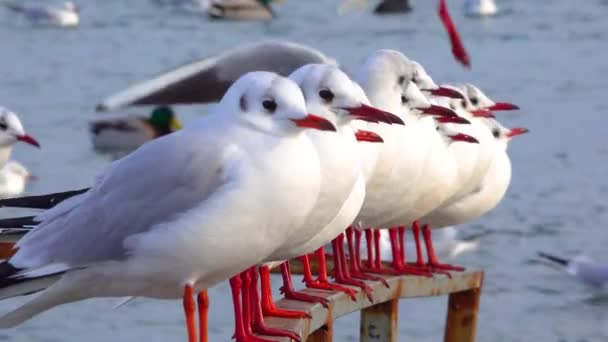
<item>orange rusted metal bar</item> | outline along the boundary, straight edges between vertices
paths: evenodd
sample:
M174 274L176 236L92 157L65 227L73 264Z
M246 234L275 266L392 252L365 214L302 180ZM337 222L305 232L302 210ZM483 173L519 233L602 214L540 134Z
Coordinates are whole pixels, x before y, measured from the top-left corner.
M11 256L17 251L13 249L14 243L15 242L0 242L0 259L7 259L11 257Z
M470 289L465 291L457 292L450 294L448 302L445 333L444 338L444 342L474 342L476 339L476 330L481 292L481 283L479 287Z
M397 342L398 330L398 299L394 299L386 302L369 307L361 311L360 330L360 342Z
M311 315L313 319L287 319L268 317L265 322L270 326L294 331L305 341L309 336L320 328L329 324L335 320L350 313L362 310L383 303L392 301L396 302L401 298L438 296L480 288L483 275L483 271L469 271L465 272L454 272L451 279L444 275L437 275L430 278L413 276L385 277L390 286L389 290L379 282L365 282L372 288L373 304L358 290L356 301L351 300L346 294L308 289L302 290L306 293L324 297L330 300L329 309L324 308L319 304L315 304L283 299L277 302L279 308L306 311ZM276 340L282 342L289 342L288 338Z
M308 336L306 342L332 342L333 338L333 330L331 322L330 324L329 324L318 329Z

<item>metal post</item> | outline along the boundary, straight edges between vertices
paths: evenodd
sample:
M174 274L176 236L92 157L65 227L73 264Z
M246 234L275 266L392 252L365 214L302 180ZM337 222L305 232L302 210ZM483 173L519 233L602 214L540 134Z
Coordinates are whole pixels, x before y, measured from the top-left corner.
M308 337L306 341L307 342L332 342L333 338L333 329L331 323L329 323L329 325L324 326L318 329L310 335Z
M481 292L481 288L474 288L474 289L450 294L448 302L446 325L444 340L446 342L474 342L476 339L476 329Z
M369 307L361 311L360 340L362 342L397 342L398 316L398 299L394 299L383 303Z

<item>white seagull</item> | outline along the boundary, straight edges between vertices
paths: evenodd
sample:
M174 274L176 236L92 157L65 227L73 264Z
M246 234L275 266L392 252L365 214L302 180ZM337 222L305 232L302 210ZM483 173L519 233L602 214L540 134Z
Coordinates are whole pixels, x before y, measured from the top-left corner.
M294 82L270 72L253 72L243 76L231 87L213 112L181 131L156 139L112 164L88 192L63 202L37 217L42 223L17 243L18 250L12 258L0 265L0 299L42 291L18 309L0 317L0 328L12 327L39 313L58 305L93 297L136 296L159 298L183 298L190 341L196 341L193 294L201 292L259 262L285 242L294 227L299 227L313 207L319 192L320 176L316 151L304 132L305 128L336 130L329 121L307 113L302 93ZM237 341L248 340L250 329L245 329L239 298L241 279L237 276L230 281L233 290Z
M13 112L0 106L0 168L9 160L13 144L20 141L34 146L39 148L40 146L38 142L31 136L26 133L18 116Z
M571 259L564 258L542 252L538 252L538 256L545 260L547 260L562 269L569 274L589 285L600 288L605 288L608 284L608 265L600 263L586 256L582 255L577 256Z
M71 1L65 1L61 7L41 7L24 5L23 2L11 1L2 3L8 8L13 11L24 15L30 21L38 23L45 23L63 27L74 27L79 25L79 11L76 5Z
M6 163L0 170L0 198L8 198L17 196L23 193L28 181L36 178L28 171L26 167L17 161L11 160Z

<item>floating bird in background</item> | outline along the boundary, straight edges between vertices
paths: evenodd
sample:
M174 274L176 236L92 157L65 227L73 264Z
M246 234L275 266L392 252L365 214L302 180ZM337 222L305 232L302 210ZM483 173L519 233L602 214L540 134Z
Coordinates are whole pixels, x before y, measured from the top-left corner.
M375 7L374 12L378 14L389 14L409 12L412 10L409 0L383 0Z
M0 170L0 198L7 198L17 196L23 193L28 181L36 178L27 170L27 168L17 161L11 160L6 163Z
M158 137L171 133L181 128L182 126L173 110L169 107L165 106L155 108L147 118L133 115L125 117L103 119L99 119L92 121L89 128L91 136L93 147L98 150L108 152L113 152L132 151L147 142Z
M26 133L18 116L14 113L5 108L0 107L0 167L4 166L7 161L9 160L13 144L20 141L31 145L40 148L39 143L31 136Z
M498 11L497 7L494 0L466 0L464 6L465 15L473 17L487 17L496 15Z
M71 1L65 1L61 7L40 7L24 5L22 1L10 1L1 3L10 10L23 15L32 22L36 23L49 24L64 27L74 27L79 25L79 11L76 5Z
M213 112L183 130L152 141L109 167L93 188L39 215L40 224L17 243L15 255L0 265L0 299L41 292L24 305L0 317L0 328L12 327L39 313L58 305L94 297L130 296L183 299L190 342L196 341L195 304L192 296L230 277L259 262L285 242L292 227L299 227L313 206L319 191L318 159L312 143L304 133L305 129L336 130L329 121L307 113L303 96L296 84L273 73L256 72L246 74L231 87ZM248 341L248 330L242 322L250 323L240 305L241 282L238 276L230 280L235 299L236 341Z
M261 21L274 19L276 15L271 6L272 0L211 0L207 12L210 17L217 19L242 20L254 20Z
M585 283L592 286L605 288L608 283L608 265L602 264L599 263L586 256L578 256L572 259L566 259L542 252L538 252L538 256L545 260L547 260L562 269L569 274L575 277Z

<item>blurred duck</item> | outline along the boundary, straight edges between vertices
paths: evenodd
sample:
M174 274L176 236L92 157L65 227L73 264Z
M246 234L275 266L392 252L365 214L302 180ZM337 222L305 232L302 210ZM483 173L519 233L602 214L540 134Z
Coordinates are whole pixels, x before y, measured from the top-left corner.
M389 14L409 12L413 9L410 5L409 0L384 0L378 4L374 10L375 14Z
M150 140L173 132L181 128L181 124L173 111L170 107L163 106L155 109L148 118L134 115L124 117L96 120L90 123L90 130L92 137L92 142L95 149L106 151L130 151L135 149Z
M0 199L9 198L17 196L23 193L28 181L35 179L21 163L11 160L5 164L5 166L0 169Z
M10 10L22 14L29 20L36 23L42 23L65 27L74 27L79 25L79 11L75 4L71 1L65 1L61 7L52 7L46 6L40 7L33 5L26 5L21 2L12 1L3 3Z
M484 17L493 16L497 14L497 7L494 0L465 0L465 15L475 17Z
M273 0L211 0L207 12L210 17L219 19L240 20L271 20L275 18L275 14L270 5Z

